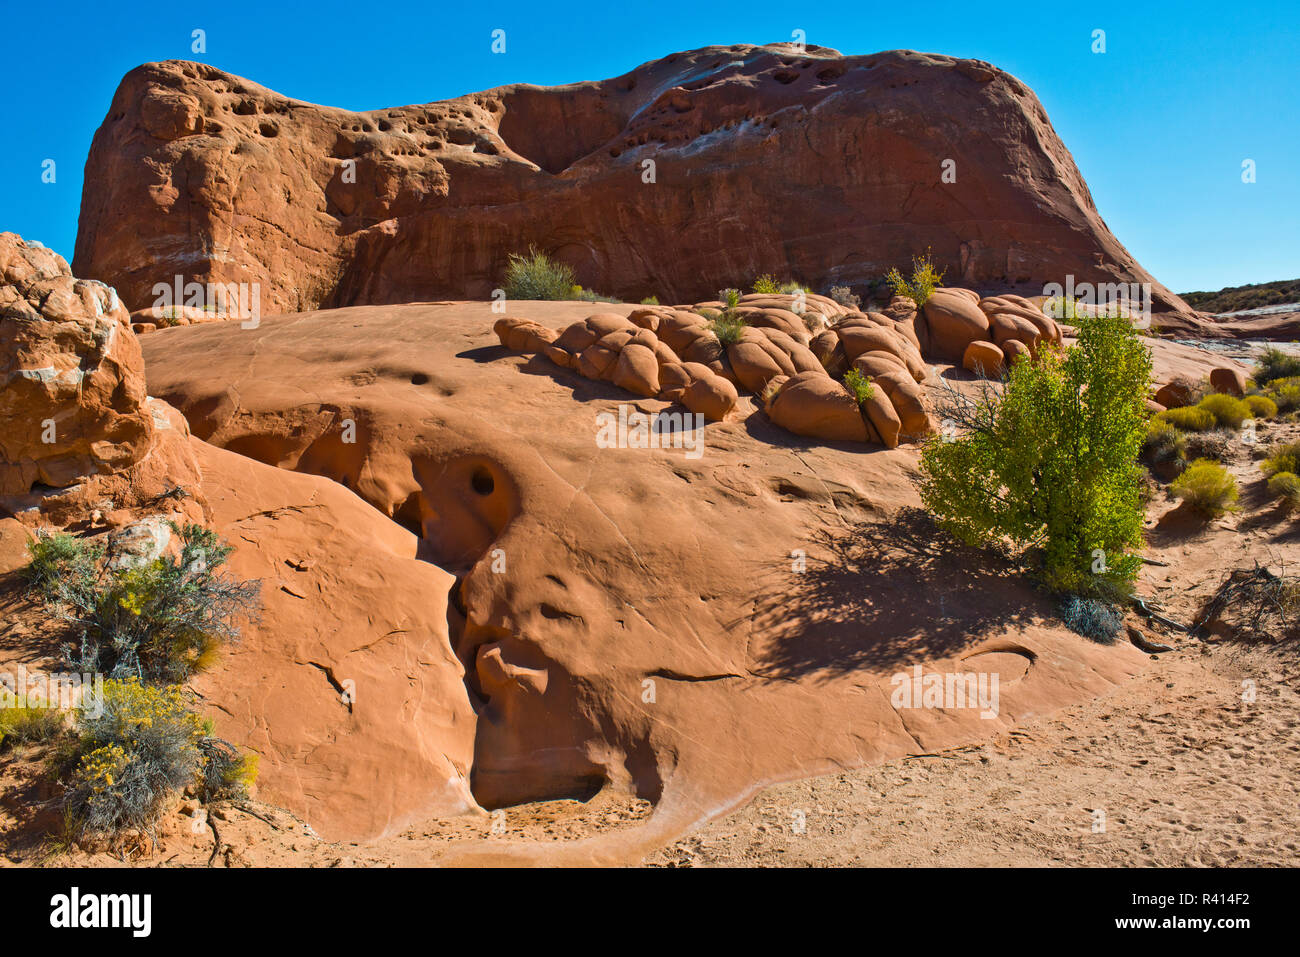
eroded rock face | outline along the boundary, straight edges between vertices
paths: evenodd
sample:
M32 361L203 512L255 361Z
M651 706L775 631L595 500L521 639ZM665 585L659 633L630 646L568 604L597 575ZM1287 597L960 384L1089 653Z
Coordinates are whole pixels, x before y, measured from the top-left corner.
M63 258L39 245L26 243L14 233L0 233L0 495L22 495L38 486L67 487L82 477L123 470L140 461L152 445L154 424L147 403L140 347L130 328L128 312L113 289L100 282L75 278Z
M160 331L145 338L152 389L185 410L197 434L228 450L344 484L421 537L421 556L456 576L448 631L475 715L470 780L475 801L493 807L546 797L584 797L605 786L657 802L648 830L659 840L741 801L758 784L984 737L1022 718L1107 689L1141 664L1136 648L1082 643L1049 620L1050 608L1026 586L934 549L939 536L907 533L901 517L915 504L915 448L869 449L802 439L771 424L743 394L728 418L705 424L698 458L677 447L600 446L597 418L623 405L656 412L670 405L535 355L512 355L497 337L583 356L604 336L652 331L662 345L690 328L672 309L650 314L621 305L591 317L587 305L539 303L526 321L501 325L487 304L379 306L268 319L255 331L220 323ZM441 709L422 722L442 732L395 738L382 773L358 756L374 739L334 739L353 722L333 700L313 702L309 721L277 697L262 731L260 689L244 689L231 711L258 736L289 727L301 743L319 721L323 766L350 777L336 794L310 747L278 748L286 770L312 775L308 820L333 819L336 833L373 834L376 816L351 790L369 773L395 821L430 805L401 764L408 750L445 756L422 771L444 803L466 725L444 723L464 711L440 684ZM916 663L933 672L997 670L1003 683L998 714L892 706L893 677ZM251 655L297 663L290 690L326 694L327 682L300 663L316 660L318 640L300 625L330 612L306 605L301 620L288 616ZM233 471L223 484L250 497L223 527L250 537L273 520L250 505L299 521ZM281 556L270 531L262 572L295 592L314 595L285 560L325 531L315 524L285 535L295 546ZM403 577L400 609L444 611L434 569L425 585ZM372 551L330 579L353 600L349 576L366 573ZM387 592L364 591L355 604L388 602ZM292 501L329 503L304 485ZM845 393L845 420L865 425ZM866 543L864 555L845 559L852 542ZM854 363L894 361L863 352ZM896 376L920 388L898 360Z
M826 48L779 45L710 47L651 61L620 77L553 88L513 85L436 103L357 113L296 101L207 65L175 61L143 65L124 77L89 155L74 266L114 283L134 310L151 306L157 281L260 283L263 314L337 305L486 297L502 283L507 254L535 245L574 266L582 284L634 301L647 295L687 303L763 273L796 277L819 288L873 281L928 247L952 284L1041 290L1046 282L1152 282L1156 311L1187 307L1139 267L1102 222L1079 172L1033 93L1011 75L981 62L905 51L846 57ZM956 162L957 182L941 183L943 158ZM654 161L654 183L643 182L646 160Z
M229 562L238 578L261 580L262 610L241 641L224 648L218 664L193 681L217 719L220 734L260 756L259 797L303 816L327 840L379 838L428 816L458 814L477 807L469 789L476 719L448 633L447 601L456 580L433 564L417 559L418 539L335 482L274 468L194 440L213 528L236 548Z

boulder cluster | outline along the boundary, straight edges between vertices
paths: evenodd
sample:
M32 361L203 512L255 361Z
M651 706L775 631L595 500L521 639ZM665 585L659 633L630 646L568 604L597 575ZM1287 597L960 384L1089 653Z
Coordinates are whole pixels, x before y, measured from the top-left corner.
M796 434L828 440L871 442L890 448L930 435L934 428L919 385L928 377L927 355L960 363L975 373L999 378L1018 356L1036 354L1041 342L1062 342L1062 329L1029 300L1016 296L981 297L971 290L944 287L934 292L921 311L906 297L895 297L883 312L861 312L819 295L750 293L729 311L721 300L682 306L642 306L626 316L601 312L558 332L526 319L505 317L493 326L503 345L513 351L539 354L588 378L607 381L638 395L676 402L713 420L722 420L736 405L741 389L759 397L771 421ZM711 321L724 312L742 323L733 342L722 342ZM843 379L853 370L872 387L855 394Z
M922 309L923 321L916 323L921 349L926 355L960 364L970 371L991 377L1001 377L1012 362L1023 355L1036 355L1040 343L1046 341L1061 345L1063 338L1062 328L1033 301L1014 294L982 298L976 293L967 289L943 287L933 291Z

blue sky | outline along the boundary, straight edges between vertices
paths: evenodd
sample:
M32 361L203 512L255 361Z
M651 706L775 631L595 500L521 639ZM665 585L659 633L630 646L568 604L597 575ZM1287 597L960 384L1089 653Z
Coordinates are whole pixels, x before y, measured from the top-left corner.
M567 3L323 3L130 4L126 3L8 4L0 123L6 146L0 153L0 227L43 242L72 259L86 153L121 76L140 62L196 58L302 100L366 110L435 100L511 82L554 84L612 76L674 51L712 44L786 41L797 28L813 43L856 54L904 48L989 60L1033 87L1086 178L1105 221L1142 264L1176 292L1300 277L1300 4L1293 0L1223 2L1049 4L899 3L694 3L572 0ZM506 29L507 53L490 53L490 33ZM191 53L191 32L206 30L207 54ZM41 183L43 160L56 160L56 182ZM1241 182L1244 159L1256 161L1257 182ZM1106 53L1092 53L1092 32L1105 30Z

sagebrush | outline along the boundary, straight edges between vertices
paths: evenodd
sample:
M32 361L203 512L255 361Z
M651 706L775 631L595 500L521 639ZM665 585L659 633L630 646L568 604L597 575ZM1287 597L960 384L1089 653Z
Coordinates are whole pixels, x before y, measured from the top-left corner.
M221 571L231 551L211 530L195 524L170 524L180 542L179 554L166 554L140 565L107 562L102 547L61 533L41 533L29 546L28 576L53 616L74 628L75 640L64 648L64 658L73 671L103 674L111 678L139 677L147 681L172 683L183 679L210 663L220 642L238 640L240 623L257 616L260 581L238 581Z
M508 298L512 300L568 300L576 283L575 271L567 265L554 260L530 246L528 254L509 254L504 289Z

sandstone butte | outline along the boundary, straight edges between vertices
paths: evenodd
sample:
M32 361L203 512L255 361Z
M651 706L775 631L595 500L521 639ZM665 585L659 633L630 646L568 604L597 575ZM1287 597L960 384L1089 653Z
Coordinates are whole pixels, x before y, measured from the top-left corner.
M0 233L0 432L0 574L16 568L31 530L50 525L167 547L166 519L204 521L234 546L233 571L262 582L263 615L193 686L225 736L262 756L261 798L300 814L327 840L372 840L423 819L613 788L655 802L645 825L569 848L494 844L493 860L626 861L739 803L768 783L971 742L1115 687L1143 666L1138 648L1081 642L1025 580L934 540L916 514L917 445L939 386L1070 335L1008 289L1064 277L1148 281L1098 219L1082 182L1032 94L988 65L903 52L844 59L829 51L731 46L667 57L613 81L549 90L520 86L424 107L355 114L296 103L207 67L173 62L128 75L91 153L77 264L102 282L78 279L59 256ZM817 332L772 296L745 302L753 326L725 356L694 353L701 327L680 308L516 302L508 323L485 302L393 302L489 292L508 252L529 241L560 252L590 285L704 307L722 284L762 270L842 283L875 278L925 245L961 264L962 282L919 311L894 301L883 314L825 310ZM256 328L218 321L134 334L127 310L177 271L189 279L263 283L269 317ZM676 448L601 448L594 439L600 412L666 410L677 399L710 410L699 459ZM891 679L917 665L929 672L997 672L1000 710L893 708ZM1151 338L1156 384L1206 378L1224 362L1174 342ZM884 392L856 411L807 357L869 374ZM955 147L964 199L912 183ZM343 190L341 159L357 158L359 191ZM640 184L639 159L659 156L659 183ZM49 417L62 424L52 445L38 435ZM866 542L869 563L845 558ZM1157 285L1157 305L1181 306Z
M113 285L133 311L153 305L156 282L257 283L264 315L330 307L489 296L501 284L508 255L535 246L574 266L581 284L628 301L694 302L765 273L796 278L817 288L870 283L929 248L951 285L1032 295L1051 282L1152 283L1153 308L1171 325L1188 325L1192 310L1145 272L1106 227L1075 164L1035 95L1016 78L984 62L905 51L846 57L829 48L780 45L711 46L654 60L616 78L557 87L516 84L434 103L357 112L304 103L201 63L174 61L142 65L125 76L88 155L74 270ZM647 160L654 162L653 183L644 182ZM948 160L956 182L941 179Z

